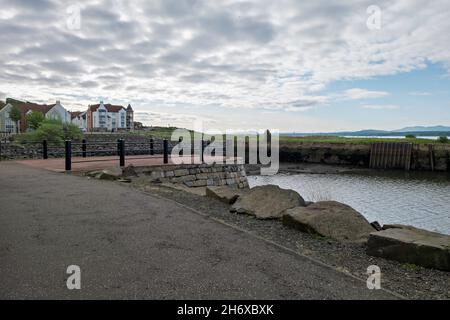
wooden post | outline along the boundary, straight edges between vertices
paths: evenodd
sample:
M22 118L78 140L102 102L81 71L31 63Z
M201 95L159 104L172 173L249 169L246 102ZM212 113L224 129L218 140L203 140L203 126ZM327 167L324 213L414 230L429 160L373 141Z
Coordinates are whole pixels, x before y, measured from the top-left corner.
M434 146L431 144L429 144L428 149L429 147L430 163L431 171L434 171Z

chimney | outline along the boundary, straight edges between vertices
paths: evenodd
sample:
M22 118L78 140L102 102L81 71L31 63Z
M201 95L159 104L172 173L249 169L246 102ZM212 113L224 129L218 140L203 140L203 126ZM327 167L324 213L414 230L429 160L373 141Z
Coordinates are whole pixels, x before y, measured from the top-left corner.
M56 105L60 105L60 100L56 100Z

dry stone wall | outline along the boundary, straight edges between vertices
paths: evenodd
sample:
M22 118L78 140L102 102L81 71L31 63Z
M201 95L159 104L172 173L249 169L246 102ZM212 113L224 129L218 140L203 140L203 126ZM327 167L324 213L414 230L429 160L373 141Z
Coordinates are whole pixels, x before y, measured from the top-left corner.
M134 168L135 173L139 176L144 176L151 177L151 181L158 182L180 183L190 187L218 186L222 186L226 185L239 188L248 188L248 183L244 166L241 164L215 164L211 165L207 164L185 164L181 165L168 165L160 166L138 167Z

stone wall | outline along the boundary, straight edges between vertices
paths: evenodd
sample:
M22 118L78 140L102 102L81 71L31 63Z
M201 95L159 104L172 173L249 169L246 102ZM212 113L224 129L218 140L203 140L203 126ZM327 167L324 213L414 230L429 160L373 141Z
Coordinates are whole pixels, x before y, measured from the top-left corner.
M280 145L280 162L305 163L313 163L339 165L348 165L368 168L370 163L370 144L353 144L325 143L293 142L291 143L284 143ZM415 144L412 150L410 170L424 171L428 171L432 169L430 153L427 145L421 145ZM433 158L434 170L439 171L450 171L450 145L442 145L434 144Z
M139 177L150 177L152 182L158 182L181 183L189 187L217 186L221 186L225 185L234 186L238 188L248 188L248 183L244 166L241 164L216 164L212 165L206 164L183 164L181 165L168 165L160 166L134 167L133 170Z

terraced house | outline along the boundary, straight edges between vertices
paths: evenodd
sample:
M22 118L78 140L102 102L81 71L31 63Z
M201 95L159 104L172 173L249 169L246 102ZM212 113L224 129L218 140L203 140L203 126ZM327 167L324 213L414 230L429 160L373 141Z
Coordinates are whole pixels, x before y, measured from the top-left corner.
M26 101L22 101L10 98L7 98L5 103L0 104L0 132L8 132L12 134L19 132L23 133L30 130L26 118L27 114L33 112L41 112L47 119L57 119L66 123L71 122L71 114L61 105L60 101L56 101L56 103L48 105L46 104L39 104ZM17 107L20 111L21 115L21 119L17 123L9 118L9 114L13 106Z

